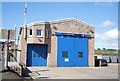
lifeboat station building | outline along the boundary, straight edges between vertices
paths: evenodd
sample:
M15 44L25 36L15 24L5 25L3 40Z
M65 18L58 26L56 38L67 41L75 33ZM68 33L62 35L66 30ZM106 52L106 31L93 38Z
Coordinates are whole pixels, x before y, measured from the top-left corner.
M68 19L64 19L49 21L43 21L35 22L28 24L25 27L24 25L20 27L20 30L18 40L18 47L21 51L21 55L20 62L24 64L25 66L30 67L39 67L43 66L54 67L90 67L94 66L94 26L85 22L79 20L75 18L66 18Z

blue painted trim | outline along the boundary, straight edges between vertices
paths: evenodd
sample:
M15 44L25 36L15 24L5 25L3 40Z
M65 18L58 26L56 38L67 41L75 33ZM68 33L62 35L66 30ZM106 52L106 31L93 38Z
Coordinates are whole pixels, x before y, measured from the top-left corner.
M87 38L92 37L90 35L80 34L68 33L61 33L55 32L55 35L62 36L60 35L67 36L71 36L80 37Z

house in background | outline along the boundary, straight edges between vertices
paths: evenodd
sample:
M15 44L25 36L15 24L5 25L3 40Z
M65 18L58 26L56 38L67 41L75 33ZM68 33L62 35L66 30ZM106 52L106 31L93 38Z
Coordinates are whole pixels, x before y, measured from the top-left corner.
M33 67L36 66L51 66L56 67L54 66L61 67L83 67L94 66L94 26L85 22L79 20L74 18L70 18L66 19L63 19L51 21L45 21L35 22L28 24L27 23L27 28L23 28L25 27L21 25L19 34L18 47L20 51L21 49L21 57L20 62L25 64L25 66Z
M119 63L120 62L119 51L118 49L107 49L103 48L102 50L97 50L99 49L95 50L95 56L94 54L95 58L96 59L106 59L108 61L106 62L113 63Z
M115 54L117 55L102 55L102 58L107 60L107 62L112 63L119 63L120 62L120 58L119 55Z

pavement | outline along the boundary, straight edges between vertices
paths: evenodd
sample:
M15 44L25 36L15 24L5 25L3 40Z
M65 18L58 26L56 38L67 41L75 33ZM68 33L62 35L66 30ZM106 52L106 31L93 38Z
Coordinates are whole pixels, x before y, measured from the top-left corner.
M5 71L3 72L2 73L2 79L24 79L24 78L15 73L11 71Z
M111 63L110 65L109 63L107 67L27 67L27 71L26 69L25 74L26 72L28 76L25 77L31 77L33 79L118 79L118 64L116 63Z

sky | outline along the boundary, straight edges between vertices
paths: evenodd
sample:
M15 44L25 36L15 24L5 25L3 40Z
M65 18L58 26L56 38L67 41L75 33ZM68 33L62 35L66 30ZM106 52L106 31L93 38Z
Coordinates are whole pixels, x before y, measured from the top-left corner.
M94 25L95 27L95 49L99 48L116 49L118 48L118 2L28 2L27 13L27 24L34 22L41 21L46 21L62 19L69 18L76 18L80 20ZM2 22L2 26L0 26L0 28L9 29L14 29L15 23L17 27L17 37L18 35L18 34L20 26L24 24L24 11L25 3L27 2L2 2L2 20L0 20Z

